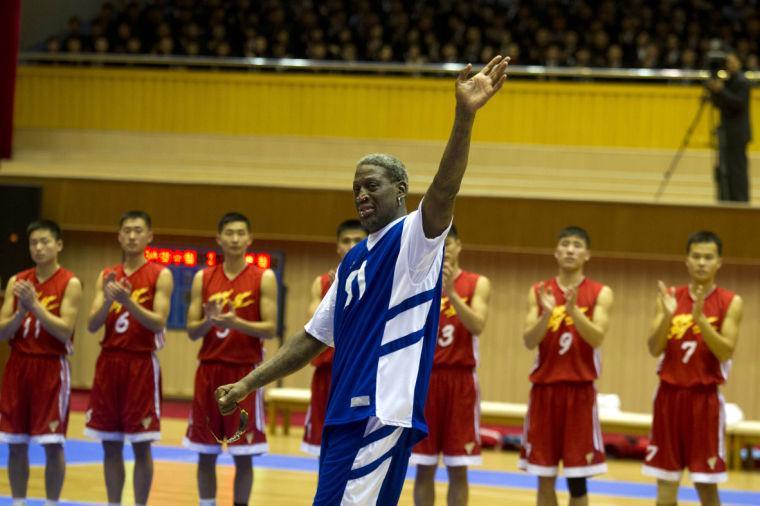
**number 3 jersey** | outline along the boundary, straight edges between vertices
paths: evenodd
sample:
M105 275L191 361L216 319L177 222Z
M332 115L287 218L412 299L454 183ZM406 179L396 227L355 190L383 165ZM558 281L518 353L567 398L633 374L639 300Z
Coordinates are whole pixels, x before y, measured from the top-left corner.
M260 285L264 270L256 266L248 264L235 278L229 279L225 273L222 264L204 269L202 297L204 304L210 302L220 304L222 312L233 311L238 318L253 322L260 321ZM221 362L245 365L257 365L262 361L263 355L262 340L233 329L226 329L214 326L203 338L203 343L198 356L202 362Z
M11 348L17 352L36 355L66 355L72 352L73 335L66 345L58 340L45 329L32 313L28 312L25 316L20 327L10 341ZM60 316L61 303L70 280L74 277L73 273L63 268L59 268L55 273L41 284L36 276L36 270L32 268L16 275L16 282L26 280L32 284L37 294L37 299L42 306L55 316ZM14 300L14 311L18 309L18 300Z
M447 231L432 239L425 238L421 213L417 210L391 223L351 249L340 264L336 279L311 320L305 327L306 332L335 349L332 373L332 383L326 419L327 426L362 420L375 415L383 425L414 427L418 437L428 432L424 417L424 407L433 360L440 308L443 244Z
M667 337L667 342L658 367L658 373L662 381L677 386L685 387L722 384L727 378L730 368L731 360L721 363L709 349L703 339L701 329L694 323L692 314L694 299L687 285L675 288L675 296L677 304ZM703 312L712 327L720 331L729 307L735 295L735 293L716 286L704 299Z
M529 380L536 384L546 384L562 382L593 382L601 373L601 357L599 349L595 349L584 340L574 326L572 318L567 314L565 293L555 278L544 282L544 286L550 290L555 299L555 306L550 317L545 335L538 348L538 354ZM604 285L585 277L577 288L576 305L589 319L593 319L594 310L598 296ZM533 287L537 301L540 300L538 283ZM544 313L539 303L539 317Z
M434 360L434 367L462 367L471 368L476 367L479 359L478 352L478 336L473 336L466 328L459 318L455 309L451 303L448 296L444 293L441 298L439 328ZM461 271L454 281L454 289L469 307L480 275L473 272Z
M136 352L151 352L161 349L164 344L164 331L156 333L145 327L118 302L114 301L111 306L105 324L105 333L101 344L103 349L112 349ZM116 274L116 281L126 279L131 286L130 298L148 310L152 311L157 280L160 274L166 268L159 264L148 262L129 275L126 274L122 264L103 270L103 280L112 272Z

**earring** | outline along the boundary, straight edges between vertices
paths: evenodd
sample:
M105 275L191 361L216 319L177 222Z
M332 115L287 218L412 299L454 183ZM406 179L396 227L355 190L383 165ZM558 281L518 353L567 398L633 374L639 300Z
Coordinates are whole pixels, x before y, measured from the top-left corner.
M397 196L397 206L400 206L401 204L401 196Z

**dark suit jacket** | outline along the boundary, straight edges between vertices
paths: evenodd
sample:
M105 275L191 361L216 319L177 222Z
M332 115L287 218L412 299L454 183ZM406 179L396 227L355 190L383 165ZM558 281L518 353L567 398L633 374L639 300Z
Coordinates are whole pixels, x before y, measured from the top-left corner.
M750 83L741 71L725 81L723 90L717 93L711 93L711 99L713 103L721 112L721 126L725 131L726 135L731 141L748 143L752 137L750 123Z

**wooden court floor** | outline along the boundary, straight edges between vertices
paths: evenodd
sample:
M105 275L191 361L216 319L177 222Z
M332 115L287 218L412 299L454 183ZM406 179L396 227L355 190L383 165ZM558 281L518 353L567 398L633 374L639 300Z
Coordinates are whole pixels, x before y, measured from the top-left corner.
M303 455L299 449L301 433L296 427L287 437L281 434L269 435L270 455L255 460L254 488L250 504L281 506L310 504L316 485L316 461ZM179 419L163 419L162 440L155 449L155 471L150 505L194 505L198 502L195 477L195 455L179 449L187 422ZM484 454L484 465L477 468L478 482L470 487L470 505L530 505L535 503L532 479L519 473L516 468L517 456L515 452L489 451ZM69 431L70 442L67 446L67 475L62 496L62 505L102 504L106 501L98 444L84 443L82 432L84 421L82 413L72 413ZM608 495L596 493L591 496L592 505L650 505L655 502L645 494L651 493L652 480L640 475L638 462L611 461L609 473L596 482L616 491ZM729 482L720 488L724 491L724 504L760 504L760 472L731 472ZM232 504L231 487L235 468L221 460L218 469L218 505ZM32 464L28 494L30 498L44 498L43 466ZM5 468L0 473L0 505L9 503L10 491ZM128 464L123 504L133 504L131 485L131 463ZM413 481L407 480L399 505L411 506ZM445 504L446 483L436 483L437 504ZM0 461L7 462L7 447L2 447ZM567 504L567 494L560 493L560 504ZM687 500L679 504L697 504ZM33 463L42 461L32 458Z

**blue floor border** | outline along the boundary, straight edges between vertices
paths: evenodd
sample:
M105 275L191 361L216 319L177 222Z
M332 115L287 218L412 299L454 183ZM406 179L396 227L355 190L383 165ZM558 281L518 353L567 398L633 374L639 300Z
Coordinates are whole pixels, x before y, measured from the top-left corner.
M484 470L472 467L469 472L469 481L471 485L477 485L508 489L536 490L536 477L519 472ZM656 495L656 484L651 484L598 478L589 480L589 493L605 496L638 499L654 499ZM254 467L264 469L316 473L317 469L317 459L313 457L271 454L254 458ZM74 465L79 464L99 464L103 459L102 447L98 442L71 439L67 441L65 448L67 463ZM173 446L154 445L153 454L155 462L169 462L194 464L197 460L197 453L184 448ZM724 489L720 493L722 502L727 505L760 505L760 492ZM44 450L38 445L30 445L30 465L37 466L44 465ZM693 487L686 486L680 488L679 499L685 501L698 501L698 497ZM8 456L8 447L3 443L0 447L0 468L7 468ZM224 453L218 460L219 465L233 465L232 457ZM61 501L59 506L76 506L89 505L94 503ZM447 482L445 469L440 468L436 476L436 481ZM124 453L125 459L133 460L131 446L125 444ZM566 491L565 481L560 478L557 482L557 490ZM0 506L11 504L9 497L0 496ZM44 505L44 501L30 500L26 503L30 506ZM406 478L415 478L415 468L411 465Z

